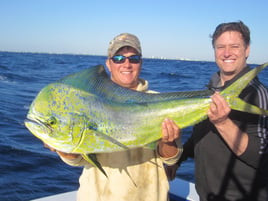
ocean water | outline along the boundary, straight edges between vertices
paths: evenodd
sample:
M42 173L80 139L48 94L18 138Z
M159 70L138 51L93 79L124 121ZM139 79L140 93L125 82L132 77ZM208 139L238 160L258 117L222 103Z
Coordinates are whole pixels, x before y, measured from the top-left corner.
M0 52L0 142L0 201L27 201L32 199L78 189L78 181L82 168L69 166L62 162L56 154L43 147L43 143L32 135L24 126L24 120L30 105L34 98L41 89L48 84L59 79L68 74L99 64L105 64L106 57L102 56L74 55L26 53L20 53ZM141 77L147 79L150 84L150 89L161 92L203 90L213 72L217 70L215 62L149 59L144 59ZM180 168L177 172L177 176L189 181L194 181L194 165L192 160L187 160ZM259 76L262 81L268 86L268 71L266 68ZM182 131L183 141L187 139L191 132L191 127Z

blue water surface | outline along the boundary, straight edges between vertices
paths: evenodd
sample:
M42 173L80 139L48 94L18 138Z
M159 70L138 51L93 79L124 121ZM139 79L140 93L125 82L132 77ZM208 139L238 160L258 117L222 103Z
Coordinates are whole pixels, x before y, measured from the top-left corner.
M57 80L68 74L96 65L103 64L104 66L106 57L101 56L76 55L25 53L20 53L0 52L0 137L0 200L9 201L25 201L46 196L78 189L78 180L82 170L80 167L71 167L62 162L57 155L44 147L42 142L31 134L24 126L24 120L30 105L34 98L41 89L48 84ZM161 92L203 90L213 72L217 70L215 62L151 59L144 59L141 77L147 79L150 84L150 89ZM188 160L180 168L177 172L177 176L190 181L194 181L194 165L192 160ZM268 86L268 71L266 68L259 76L264 83ZM187 139L191 132L191 128L188 128L183 131L183 142Z

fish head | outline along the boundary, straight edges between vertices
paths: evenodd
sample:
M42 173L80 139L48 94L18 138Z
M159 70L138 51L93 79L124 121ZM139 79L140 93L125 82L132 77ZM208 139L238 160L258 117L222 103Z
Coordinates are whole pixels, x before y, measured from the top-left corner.
M74 108L75 103L72 102L73 98L69 98L75 96L74 94L70 94L70 88L60 84L51 84L41 90L40 92L34 100L31 105L25 121L25 125L31 133L41 140L46 144L55 149L67 153L71 153L72 151L79 143L82 137L85 127L85 120L84 116L81 112L77 112Z

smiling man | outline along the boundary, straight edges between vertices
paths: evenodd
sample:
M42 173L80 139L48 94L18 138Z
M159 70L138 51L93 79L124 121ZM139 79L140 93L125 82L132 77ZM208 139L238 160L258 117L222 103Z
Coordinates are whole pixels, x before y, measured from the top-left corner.
M140 78L139 79L142 63L141 52L141 48L137 38L133 35L129 34L121 34L111 41L108 51L108 58L106 61L106 65L111 73L111 80L121 86L132 89L136 90L139 85L143 85L147 88L149 84Z
M250 45L249 30L242 24L237 24L237 28L241 28L241 32L238 30L231 30L231 26L222 26L217 28L213 36L213 41L212 41L214 49L215 56L215 60L220 70L221 85L224 85L224 82L232 79L238 74L247 66L246 61L249 55L250 49ZM230 29L228 32L228 27Z
M182 150L179 140L180 133L177 125L171 119L165 119L159 128L159 132L162 132L162 137L158 144L158 148L154 150L143 147L121 151L108 153L98 153L95 155L107 175L107 177L98 169L83 159L81 155L64 153L51 149L53 151L57 151L63 161L72 166L84 166L83 172L79 179L80 185L77 195L77 201L148 201L167 201L168 197L169 185L167 177L165 173L164 163L168 165L173 165L177 162ZM138 91L148 93L153 92L148 89L148 83L146 80L139 78L142 64L142 53L139 40L135 35L127 33L122 33L114 38L109 44L108 53L106 64L111 74L111 80L115 83L121 86Z
M192 135L183 146L183 153L177 165L179 165L189 157L195 158L195 181L196 189L201 201L266 201L267 197L266 188L267 188L268 160L268 117L231 110L226 101L216 92L212 97L212 102L208 112L208 119L194 126ZM222 91L250 70L246 62L250 51L250 32L247 26L242 22L237 22L223 23L217 26L215 31L212 36L212 43L214 50L216 64L219 66L219 72L215 73L209 83L209 89L216 91ZM268 109L268 94L267 90L258 78L254 78L242 92L239 96L244 101L264 109ZM174 167L167 170L170 172L174 171Z

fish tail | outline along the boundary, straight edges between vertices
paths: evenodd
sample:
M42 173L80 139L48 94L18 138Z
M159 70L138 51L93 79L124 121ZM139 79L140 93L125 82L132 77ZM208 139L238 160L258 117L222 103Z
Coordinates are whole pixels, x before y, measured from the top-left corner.
M82 157L88 162L99 169L108 179L108 177L106 173L99 162L98 161L96 157L96 154L82 154Z
M268 110L263 109L256 106L248 103L244 101L239 98L235 98L231 101L230 101L232 106L231 107L232 109L244 112L246 112L254 114L263 115L268 116Z
M238 97L242 90L256 77L258 73L266 67L268 66L268 63L264 63L264 64L257 67L253 69L244 75L220 93L223 97L225 97L231 108L235 110L251 113L261 115L268 115L268 110L265 110L251 104L247 103L239 98Z

